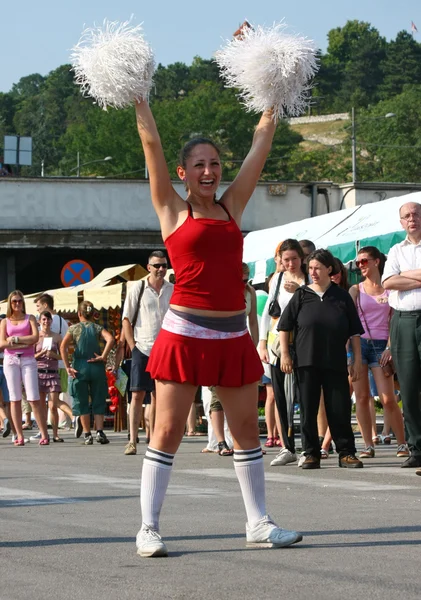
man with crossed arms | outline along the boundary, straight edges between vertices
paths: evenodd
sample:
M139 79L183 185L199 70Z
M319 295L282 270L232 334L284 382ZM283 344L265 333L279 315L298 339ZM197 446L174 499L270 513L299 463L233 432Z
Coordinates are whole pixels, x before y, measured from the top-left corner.
M407 234L405 240L393 246L389 252L382 279L383 287L392 291L389 297L390 306L394 309L390 327L391 339L391 351L395 364L400 385L406 433L410 454L409 458L400 467L418 467L416 474L421 476L421 285L421 204L410 202L402 205L399 213L401 224Z

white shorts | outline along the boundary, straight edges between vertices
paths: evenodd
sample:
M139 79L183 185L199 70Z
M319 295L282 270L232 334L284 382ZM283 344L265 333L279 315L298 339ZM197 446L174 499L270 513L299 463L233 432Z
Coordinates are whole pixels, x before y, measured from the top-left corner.
M29 402L37 401L40 399L38 383L38 379L37 360L32 356L21 357L10 354L5 354L3 367L9 392L11 402L21 401L22 397L22 383L25 389L26 397Z

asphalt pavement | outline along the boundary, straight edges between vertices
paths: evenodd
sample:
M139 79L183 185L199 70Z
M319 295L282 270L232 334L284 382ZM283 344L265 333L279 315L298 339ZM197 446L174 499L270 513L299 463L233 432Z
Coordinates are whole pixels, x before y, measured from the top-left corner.
M360 470L339 469L335 455L324 461L320 470L304 471L293 464L285 467L269 467L276 450L270 449L265 457L268 513L282 526L302 531L304 542L287 549L247 549L245 543L245 513L231 458L199 452L205 445L205 438L185 438L178 453L161 519L161 532L170 552L169 558L143 559L136 554L135 536L140 526L139 483L145 443L142 436L138 456L123 456L126 434L109 434L111 444L86 447L69 432L64 434L65 443L42 447L32 443L24 447L12 447L9 438L0 440L0 600L84 599L235 600L263 599L350 600L420 599L421 595L421 480L412 469L401 469L395 446L377 448L375 459L365 460L365 468Z

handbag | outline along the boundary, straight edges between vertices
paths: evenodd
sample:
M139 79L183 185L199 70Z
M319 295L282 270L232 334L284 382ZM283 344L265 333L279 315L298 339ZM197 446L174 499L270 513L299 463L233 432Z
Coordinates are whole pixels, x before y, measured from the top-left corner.
M375 350L374 344L368 324L363 310L362 309L360 301L360 290L358 284L357 289L357 304L359 308L364 321L365 329L369 336L369 340L371 343L374 350ZM392 358L387 364L381 367L384 375L388 378L394 376L396 369ZM381 358L377 355L378 360Z
M280 287L283 275L282 271L279 275L278 280L276 286L274 298L270 303L268 309L268 314L273 318L279 318L281 315L281 309L279 303L277 299L279 294Z

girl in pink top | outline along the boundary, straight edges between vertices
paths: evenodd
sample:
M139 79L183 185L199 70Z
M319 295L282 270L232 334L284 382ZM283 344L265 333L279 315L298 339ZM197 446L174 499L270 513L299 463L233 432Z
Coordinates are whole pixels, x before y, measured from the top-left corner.
M47 429L46 411L39 401L38 377L37 364L34 355L34 344L38 342L39 335L36 321L34 316L26 314L25 300L21 291L17 290L9 294L7 306L7 318L0 323L0 349L4 351L4 371L9 391L11 406L11 415L17 433L16 446L23 446L24 442L22 430L22 411L21 407L22 393L22 383L25 388L26 395L34 413L41 435L40 445L49 445Z
M367 369L371 369L384 410L384 417L390 424L395 434L398 444L397 457L408 457L409 453L405 440L402 414L397 403L394 391L394 381L393 376L387 377L382 369L391 359L389 335L390 309L388 301L388 292L381 286L381 278L385 261L384 255L374 246L368 246L360 249L356 263L364 279L360 284L351 287L350 293L356 305L365 332L361 337L361 344L363 368L362 375L358 380L353 382L353 386L356 398L356 414L365 447L359 458L373 458L375 454L372 437L372 420L370 410L370 389Z

